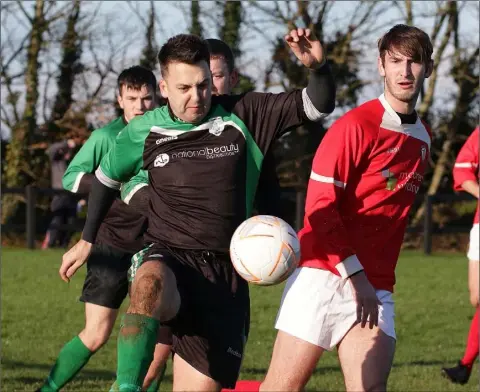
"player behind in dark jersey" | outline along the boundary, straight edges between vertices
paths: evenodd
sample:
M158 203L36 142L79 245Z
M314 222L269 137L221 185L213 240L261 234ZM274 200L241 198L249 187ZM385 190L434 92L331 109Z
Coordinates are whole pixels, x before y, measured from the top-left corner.
M122 182L128 181L143 169L147 170L152 194L149 206L148 229L144 237L148 245L143 252L142 261L135 273L129 309L123 319L118 341L117 388L123 391L138 391L153 355L157 330L161 322L172 327L174 360L174 390L218 391L222 387L233 387L238 377L245 345L245 328L249 310L248 284L234 270L228 254L230 239L237 226L251 214L263 158L276 138L307 121L318 121L333 111L335 104L335 84L321 44L308 29L294 29L284 38L296 56L310 71L309 83L305 89L279 94L248 93L234 96L211 96L210 56L207 43L194 35L182 34L169 39L159 52L159 62L163 78L160 83L162 95L168 99L168 105L152 111L134 120L124 129L99 167L89 200L90 209L81 240L64 256L59 274L67 282L88 257L95 242L99 225Z
M97 237L97 241L87 262L87 273L80 301L85 302L85 328L62 348L50 374L39 391L58 391L74 378L94 353L98 351L109 339L121 304L128 293L127 273L130 266L132 256L143 247L143 234L146 227L146 219L119 200L116 200L102 223ZM64 188L74 193L85 194L90 191L94 173L103 157L114 143L115 139L119 133L134 117L142 115L156 106L156 79L153 73L144 67L134 66L123 71L118 78L118 102L124 114L102 128L95 130L70 163L62 179ZM157 374L161 371L158 367L150 370ZM155 382L151 382L152 391L157 389Z
M231 49L224 41L217 39L206 39L210 52L210 68L212 75L212 94L217 95L230 95L238 82L239 74L235 66L235 60ZM276 173L276 162L272 149L265 156L263 162L256 197L256 208L259 214L271 215L280 217L282 214L280 207L280 199L281 189L278 177Z

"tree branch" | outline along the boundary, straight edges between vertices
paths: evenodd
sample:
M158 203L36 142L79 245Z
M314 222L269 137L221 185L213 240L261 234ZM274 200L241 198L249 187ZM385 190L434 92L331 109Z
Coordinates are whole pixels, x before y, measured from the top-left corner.
M32 25L33 23L33 17L30 16L27 12L23 6L22 1L20 0L16 0L16 2L22 12L27 19Z
M434 57L434 62L433 71L429 79L428 87L423 100L419 108L418 112L419 116L425 118L433 102L434 98L434 92L437 80L438 74L438 69L441 62L443 53L448 43L453 32L455 27L456 13L456 9L455 2L450 1L448 6L449 20L447 28L445 32L442 40L438 48Z

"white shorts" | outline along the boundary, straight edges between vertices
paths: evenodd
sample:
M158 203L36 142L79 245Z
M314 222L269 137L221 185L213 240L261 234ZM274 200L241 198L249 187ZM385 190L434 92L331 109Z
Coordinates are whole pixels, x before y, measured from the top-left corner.
M327 350L331 350L341 341L356 322L356 304L350 282L328 271L314 268L302 267L294 271L287 281L283 294L279 311L277 317L275 328ZM378 326L386 334L396 339L394 319L394 303L391 292L383 290L377 290L377 296L382 303L379 307L379 315Z
M479 244L480 240L479 238L480 234L479 224L477 223L478 224L474 224L470 232L470 236L469 247L468 251L467 256L469 260L476 261L480 260L480 248Z

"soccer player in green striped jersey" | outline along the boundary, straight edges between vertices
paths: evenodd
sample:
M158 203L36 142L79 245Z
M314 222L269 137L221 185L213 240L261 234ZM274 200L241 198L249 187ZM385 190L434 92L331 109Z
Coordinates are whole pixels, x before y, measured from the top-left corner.
M128 293L128 284L127 275L132 256L143 247L143 236L147 223L147 219L117 198L101 225L95 246L87 262L87 273L80 301L85 302L85 328L62 348L49 376L40 389L41 392L57 391L67 384L82 368L94 353L98 351L109 339L121 304ZM94 173L103 157L113 145L118 134L134 117L142 115L156 106L156 78L150 70L140 66L134 66L123 71L118 77L118 102L124 114L102 128L95 130L70 163L63 177L63 187L73 193L86 194L90 191ZM152 390L156 390L158 382L149 379ZM131 198L140 188L136 187L126 197ZM152 369L153 373L159 373L160 368Z

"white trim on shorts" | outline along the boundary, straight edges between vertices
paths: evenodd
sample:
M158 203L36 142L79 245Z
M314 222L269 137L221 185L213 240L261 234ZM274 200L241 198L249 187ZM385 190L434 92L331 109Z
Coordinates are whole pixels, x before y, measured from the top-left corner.
M472 261L479 261L480 259L480 226L478 223L474 224L470 232L469 247L467 255L468 259Z
M337 346L356 322L356 304L350 282L328 271L314 268L302 267L294 271L287 281L283 294L279 311L277 316L275 328L326 350L331 350ZM378 327L387 335L396 339L394 317L394 303L391 292L384 290L376 290L377 296L382 303L379 307L379 316Z

